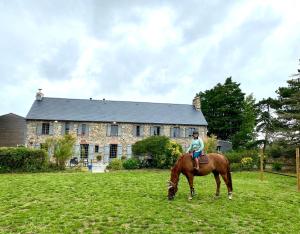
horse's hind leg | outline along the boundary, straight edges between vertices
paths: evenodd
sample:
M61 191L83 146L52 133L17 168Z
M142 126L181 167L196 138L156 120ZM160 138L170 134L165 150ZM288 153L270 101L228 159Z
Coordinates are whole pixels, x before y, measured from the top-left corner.
M220 182L219 172L215 171L213 172L217 187L216 190L216 194L214 195L219 196L220 194L220 186L221 180Z
M190 194L189 199L191 200L194 195L195 195L195 191L193 185L193 183L194 175L190 174L187 174L186 177L188 181L190 188Z
M228 195L229 199L232 199L232 189L230 183L230 177L229 179L227 173L225 173L221 174L221 175L227 187L228 191Z

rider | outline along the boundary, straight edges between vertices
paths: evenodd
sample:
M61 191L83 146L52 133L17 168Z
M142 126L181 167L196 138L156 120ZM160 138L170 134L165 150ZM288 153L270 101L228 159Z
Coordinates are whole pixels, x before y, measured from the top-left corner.
M204 144L201 138L199 138L199 133L196 131L194 131L192 135L193 137L193 139L187 151L187 153L193 152L192 153L194 154L192 155L195 160L196 164L196 170L199 170L199 160L198 158L202 155L202 151L204 147Z

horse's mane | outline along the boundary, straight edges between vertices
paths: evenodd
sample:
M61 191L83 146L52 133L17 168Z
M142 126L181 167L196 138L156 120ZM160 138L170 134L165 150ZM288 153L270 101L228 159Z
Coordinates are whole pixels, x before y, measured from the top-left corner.
M184 158L187 154L182 154L177 160L173 167L172 167L171 171L173 172L177 172L179 169Z

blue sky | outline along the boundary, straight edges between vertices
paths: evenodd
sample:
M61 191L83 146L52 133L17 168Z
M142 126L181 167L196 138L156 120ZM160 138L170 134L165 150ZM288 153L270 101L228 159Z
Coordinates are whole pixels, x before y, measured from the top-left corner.
M257 100L276 95L275 91L279 86L283 86L291 74L296 72L300 55L300 13L300 2L295 0L278 1L274 0L230 1L143 1L104 1L97 0L73 1L39 1L18 1L0 0L0 114L5 114L11 112L25 116L34 100L37 89L42 88L45 96L56 97L101 99L180 103L190 103L195 93L211 88L219 82L224 82L226 77L232 76L234 81L240 82L242 90L248 94L253 93Z

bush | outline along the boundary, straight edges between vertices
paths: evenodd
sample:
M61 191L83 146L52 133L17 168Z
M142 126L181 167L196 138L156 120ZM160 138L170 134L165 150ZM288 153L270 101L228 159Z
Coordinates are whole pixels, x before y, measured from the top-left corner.
M266 152L269 157L276 158L283 156L289 158L294 158L295 156L295 146L289 145L284 142L277 141L279 142L274 142L270 145L267 148Z
M239 171L243 168L242 167L240 163L231 163L230 166L230 170L233 171Z
M8 148L4 147L0 149L0 171L3 172L16 172L20 171L25 172L30 172L41 171L46 169L48 164L48 159L47 154L44 150L38 149L31 149L23 147L18 147L14 148L12 147Z
M282 168L282 164L277 162L274 162L272 165L272 169L276 171L280 171Z
M259 156L258 150L245 150L233 151L235 150L227 152L226 151L225 155L231 163L241 163L241 160L244 158L252 158L253 162L253 165L255 165L259 166L260 161Z
M253 169L254 163L253 164L253 159L250 157L244 157L243 159L242 157L241 164L242 168L248 170L249 170Z
M47 139L46 138L46 143L47 147L55 149L54 150L53 157L55 158L57 166L58 166L63 169L65 169L66 163L67 160L70 159L73 154L74 146L76 141L76 137L70 134L67 134L62 137L51 137Z
M135 143L132 148L133 154L136 156L147 156L146 162L143 162L142 165L147 165L147 167L164 168L170 168L176 161L183 151L181 145L180 145L174 141L171 141L168 137L162 136L152 136Z
M204 152L207 153L212 153L217 151L217 137L213 135L210 137L206 137L204 140Z
M123 164L121 159L114 159L112 160L111 160L107 168L109 169L116 170L122 170L123 168Z
M136 159L128 159L124 161L123 160L123 165L124 169L129 169L127 170L134 169L138 169L139 167L139 161Z

